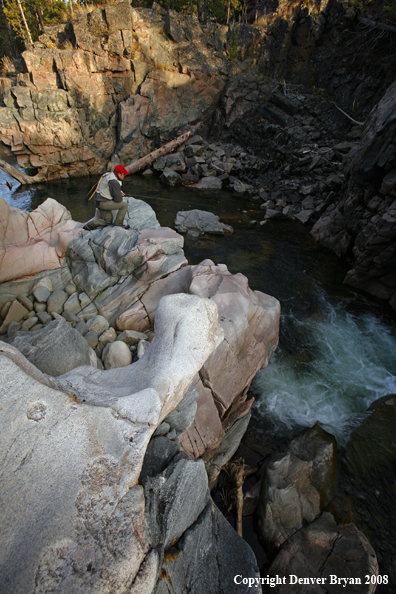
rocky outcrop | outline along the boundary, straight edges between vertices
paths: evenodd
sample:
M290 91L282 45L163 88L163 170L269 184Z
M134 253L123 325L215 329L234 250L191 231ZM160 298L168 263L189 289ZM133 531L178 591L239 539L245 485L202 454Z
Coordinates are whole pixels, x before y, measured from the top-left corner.
M208 298L216 304L226 339L194 379L196 410L195 419L189 403L185 411L179 409L180 419L173 419L169 426L177 430L184 450L193 458L204 456L206 463L214 456L220 456L224 463L232 456L246 427L252 402L246 400L250 383L259 369L266 366L278 342L280 308L277 300L258 291L251 291L243 274L232 275L223 264L216 266L209 259L197 266L187 266L182 248L184 239L172 229L144 227L153 224L152 209L137 200L129 199L129 219L136 228L128 230L110 226L92 231L81 229L66 247L66 257L61 268L47 273L46 278L4 283L0 289L3 320L0 332L8 334L10 342L21 341L20 331L37 333L33 341L37 346L48 343L51 328L57 325L51 320L60 318L59 325L65 320L74 326L73 333L82 334L77 338L88 345L90 371L127 366L131 359L141 358L148 345L146 339L152 340L157 307L162 297L170 294L183 293ZM213 480L221 468L213 463L209 474ZM62 365L57 373L54 359L53 375L62 374ZM45 284L41 289L42 295L35 290ZM112 346L119 340L123 345ZM62 297L60 305L55 297ZM43 369L40 363L35 359L37 366Z
M49 198L34 211L29 213L10 206L0 197L0 282L13 280L17 271L19 277L32 276L44 270L49 270L57 268L62 264L68 242L79 233L82 225L72 220L69 212L61 205L54 200Z
M179 14L169 11L165 19L162 11L132 8L129 2L118 2L117 5L107 5L104 10L98 8L70 23L49 29L33 47L22 54L26 72L19 75L16 86L3 85L0 118L1 139L16 155L20 166L38 168L50 179L99 173L105 170L108 161L135 160L189 128L207 128L223 88L227 67L227 60L223 53L225 40L224 27L214 24L204 30L195 19L184 19L183 33L175 34L176 29L181 30ZM172 35L177 36L178 44L173 41Z
M281 594L293 594L308 586L307 591L319 594L326 592L336 594L346 587L351 592L364 592L371 594L376 590L376 583L362 579L366 575L378 575L378 563L376 554L364 533L352 522L350 517L339 517L338 523L328 509L339 507L337 446L334 438L317 425L304 431L290 442L286 452L272 455L264 466L258 513L260 535L273 559L267 573L276 585L275 590ZM285 580L276 582L276 576L290 576ZM342 582L338 580L342 573Z
M346 589L353 594L363 592L367 594L374 594L377 587L362 576L374 576L378 575L378 565L375 553L365 535L351 523L337 526L333 516L329 513L323 513L319 518L293 535L286 543L269 568L269 574L274 580L276 576L292 575L287 583L279 586L274 590L279 594L298 594L305 583L308 591L313 594L338 594Z
M212 261L206 260L199 265L184 267L158 283L154 283L133 305L117 318L116 325L119 329L135 328L140 331L147 332L154 320L156 309L163 294L184 292L209 298L216 303L219 313L219 319L226 338L194 379L194 384L199 396L197 402L198 408L193 425L180 437L183 449L193 458L203 456L206 461L210 460L215 454L225 434L237 420L249 413L252 401L246 401L247 391L254 376L260 368L265 367L278 341L278 328L280 308L277 300L258 291L250 291L247 280L242 274L232 275L224 264L215 265ZM233 454L236 441L232 441L232 446L224 457L225 463ZM220 469L213 467L213 477Z
M352 521L369 536L372 545L378 557L380 575L386 573L389 577L389 584L382 587L384 592L394 590L396 586L396 576L391 560L396 550L396 538L389 522L382 520L391 516L393 512L393 498L392 494L393 475L396 459L396 444L393 438L396 426L396 401L395 394L390 394L369 406L369 412L360 425L354 429L341 457L340 472L340 486L344 497L340 499L335 511L338 522ZM380 585L377 591L381 591Z
M205 134L216 132L214 113L221 99L226 105L228 123L261 102L259 87L268 86L267 98L274 90L281 91L264 110L278 123L288 118L279 111L279 101L287 105L291 117L296 104L285 86L284 93L275 84L268 85L268 77L304 85L322 95L325 87L344 109L351 109L366 114L395 74L382 60L367 60L367 77L353 62L362 55L352 36L362 37L370 44L367 31L360 31L356 8L334 1L303 8L299 3L266 3L264 12L257 6L257 14L251 16L255 25L239 24L231 29L213 22L201 25L197 19L181 15L172 10L132 8L128 1L94 10L67 24L48 28L32 48L23 53L24 70L15 80L1 78L0 138L16 154L20 167L36 168L49 179L94 174L104 171L109 162L135 160L189 129ZM350 28L351 44L344 43L345 26ZM226 56L236 52L241 60L232 61Z
M312 429L306 430L291 442L286 453L273 455L266 466L260 497L259 512L259 519L260 533L268 548L279 548L295 533L301 530L303 526L314 521L320 514L323 509L334 498L337 485L337 449L334 437L315 425Z
M142 228L138 230L109 227L92 231L80 230L67 246L64 262L58 269L42 272L29 279L7 281L1 287L2 313L23 314L24 323L42 315L42 329L12 329L13 320L6 323L9 344L1 343L0 354L4 452L12 446L14 455L5 461L7 480L3 490L6 544L1 553L1 587L23 592L56 590L60 592L161 592L170 578L178 590L205 591L214 583L218 592L242 591L233 581L234 571L259 578L255 557L247 544L238 537L210 499L204 460L194 459L207 450L206 461L215 451L217 465L234 453L249 416L251 401L246 403L246 391L257 368L265 365L277 343L280 304L274 299L249 289L245 276L229 274L226 267L207 261L196 267L180 267L184 262L181 236L171 230ZM111 346L120 346L130 356L126 363L107 364ZM130 204L131 219L139 228L139 221L151 218L133 199ZM121 328L121 320L135 319L134 330ZM204 421L209 414L214 420L205 435ZM72 360L79 352L88 354L86 360ZM220 469L213 464L211 479ZM101 369L100 353L107 369ZM30 362L14 347L19 346ZM90 360L95 347L95 364ZM185 452L180 451L179 434ZM148 334L137 331L144 326ZM135 218L134 209L143 216Z
M24 592L57 590L61 592L118 591L153 591L162 555L152 547L155 537L147 524L143 488L137 484L144 454L151 435L162 418L178 403L194 375L222 337L214 303L193 296L177 295L163 299L157 311L155 340L145 358L127 369L125 378L112 370L100 372L99 387L88 388L83 401L69 390L65 393L43 385L20 369L18 362L9 358L7 348L2 350L0 361L2 379L1 396L3 413L2 446L6 452L12 443L13 455L5 461L7 479L4 483L2 493L7 521L2 522L6 538L1 554L2 589ZM171 515L166 525L173 535L180 535L196 521L199 509L192 514L177 517L177 530ZM191 462L190 476L198 472L199 463ZM69 386L74 383L69 373L62 381ZM81 367L82 377L91 368ZM80 384L78 393L85 392Z
M392 83L384 97L372 112L366 126L360 143L356 149L351 151L346 169L346 182L337 202L330 206L312 229L313 236L323 245L333 250L337 255L346 257L352 266L344 281L353 287L366 291L382 299L388 300L396 310L396 276L395 272L396 258L396 148L394 142L396 130L396 83Z

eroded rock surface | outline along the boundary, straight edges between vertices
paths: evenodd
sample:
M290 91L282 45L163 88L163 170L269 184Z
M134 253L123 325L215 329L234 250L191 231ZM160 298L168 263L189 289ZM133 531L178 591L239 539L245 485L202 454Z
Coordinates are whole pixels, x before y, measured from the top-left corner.
M122 370L100 372L96 383L90 367L78 368L57 384L67 388L66 393L37 382L8 357L7 347L1 351L0 362L2 379L1 394L4 426L1 432L2 449L7 452L12 443L13 455L5 459L5 470L8 478L2 489L4 519L2 523L1 589L22 592L47 592L55 589L59 592L130 592L135 580L148 592L152 591L157 573L158 559L144 514L144 490L137 484L145 451L151 435L163 417L179 402L195 374L222 337L214 304L194 296L180 295L163 298L157 312L156 336L147 355L136 364ZM191 517L185 529L196 519Z
M170 293L188 293L208 298L216 303L219 313L219 320L224 332L225 339L194 380L199 396L197 400L198 410L193 424L180 438L184 450L193 458L201 457L206 451L205 456L211 457L211 453L220 443L225 433L237 419L248 414L252 401L246 401L246 393L256 372L267 365L273 351L277 347L280 310L279 301L258 291L252 291L248 286L247 278L240 274L232 275L224 264L216 265L210 260L205 260L200 265L184 267L158 283L154 283L133 305L117 318L116 324L119 329L134 328L144 333L154 321L157 305L162 295Z
M82 225L72 220L68 210L50 197L36 209L30 213L10 206L0 197L0 283L19 278L34 275L44 270L49 270L57 268L62 264L68 242L79 233Z

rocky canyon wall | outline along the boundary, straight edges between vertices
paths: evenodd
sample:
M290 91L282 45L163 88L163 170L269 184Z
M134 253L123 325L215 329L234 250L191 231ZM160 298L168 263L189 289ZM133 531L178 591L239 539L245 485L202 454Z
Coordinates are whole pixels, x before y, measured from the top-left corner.
M256 96L241 74L250 72L254 79L268 77L304 85L315 92L327 89L343 108L353 108L356 117L367 114L396 76L396 67L387 58L386 34L381 47L366 44L367 31L361 31L357 9L343 2L327 0L311 6L294 3L276 2L259 4L254 15L250 15L251 24L235 24L230 28L211 21L203 27L197 19L183 16L171 10L167 12L154 3L152 9L133 8L125 1L94 10L67 24L47 28L39 41L23 53L24 71L15 78L0 78L0 140L11 148L21 167L45 171L48 179L96 174L105 170L109 162L134 160L189 129L204 135L221 132L212 122L215 110L221 100L238 114L239 95L248 96L247 111L264 98ZM234 42L239 60L228 59ZM232 98L225 88L226 84L237 91ZM367 48L369 60L359 44Z
M352 266L344 282L358 289L364 290L382 299L389 300L392 307L396 309L396 146L396 83L393 83L377 106L372 111L360 143L350 154L346 169L346 179L343 189L338 198L327 210L312 229L313 236L323 245L333 250L337 255L346 257L350 261Z

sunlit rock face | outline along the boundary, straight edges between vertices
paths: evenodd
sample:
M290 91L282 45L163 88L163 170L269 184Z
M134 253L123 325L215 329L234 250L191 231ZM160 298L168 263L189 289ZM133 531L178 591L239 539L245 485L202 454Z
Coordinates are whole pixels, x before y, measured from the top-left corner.
M16 152L19 166L33 167L45 172L49 179L87 175L102 172L110 159L132 161L190 128L207 128L224 87L228 60L224 53L227 27L212 24L204 29L193 19L184 19L183 33L176 35L176 26L180 29L179 16L171 10L168 16L169 38L164 33L164 11L132 8L129 2L121 2L103 9L98 8L70 23L49 28L32 49L22 53L27 72L20 74L16 85L3 87L4 107L0 108L1 140ZM178 44L171 36L177 36Z

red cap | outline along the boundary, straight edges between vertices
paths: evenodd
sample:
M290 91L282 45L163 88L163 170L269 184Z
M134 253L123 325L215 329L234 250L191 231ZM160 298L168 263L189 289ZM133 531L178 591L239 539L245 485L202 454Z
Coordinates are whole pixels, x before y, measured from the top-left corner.
M117 174L122 174L129 175L129 171L122 165L120 164L115 167L114 172Z

